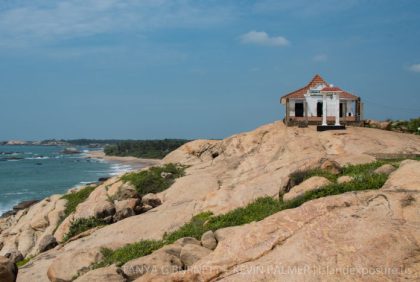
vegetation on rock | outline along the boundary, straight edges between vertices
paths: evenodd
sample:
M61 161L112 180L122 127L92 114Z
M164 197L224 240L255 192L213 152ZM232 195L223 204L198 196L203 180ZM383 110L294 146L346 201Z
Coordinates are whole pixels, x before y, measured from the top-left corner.
M72 222L68 232L66 234L63 239L64 242L69 240L71 238L79 234L95 227L102 226L107 224L104 220L93 217L89 217L91 218L80 218Z
M81 189L75 192L69 193L62 196L62 199L66 199L67 201L65 213L65 215L63 219L67 217L76 210L77 206L81 203L85 201L94 190L97 186L88 186L86 187Z
M174 183L175 179L181 177L185 175L185 166L170 163L163 166L150 167L150 169L132 173L128 173L121 178L124 182L129 182L134 185L137 191L140 195L144 195L150 193L157 193L165 190L171 186Z
M191 140L177 139L165 139L163 140L150 140L128 141L122 141L115 144L109 145L105 147L104 151L106 155L115 156L132 156L142 158L149 158L160 159L166 156L167 154L185 144Z
M162 240L156 241L144 240L133 244L129 244L119 249L113 250L105 248L102 251L104 258L101 262L95 265L95 267L101 267L113 264L122 265L130 260L149 254L165 245L170 244L183 237L193 237L199 240L203 234L210 230L215 231L222 228L241 225L261 220L280 211L298 207L308 201L323 197L340 194L351 191L356 191L374 189L378 189L382 187L386 181L388 176L384 174L375 174L371 172L382 164L391 162L396 163L396 160L390 161L379 161L368 164L358 165L350 165L344 168L342 175L350 175L354 177L353 181L340 184L335 182L338 176L330 174L325 171L317 169L306 172L301 172L298 176L302 181L312 176L319 175L325 176L333 180L334 182L318 190L308 192L290 201L283 201L282 198L276 199L269 197L260 198L244 207L238 208L221 215L215 216L210 212L201 213L195 216L187 223L182 226L177 230L164 235Z

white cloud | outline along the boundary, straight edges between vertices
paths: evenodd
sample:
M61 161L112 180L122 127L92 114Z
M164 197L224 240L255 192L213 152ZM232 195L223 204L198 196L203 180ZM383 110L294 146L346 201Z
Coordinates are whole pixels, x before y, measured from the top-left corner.
M114 33L119 34L129 32L138 33L163 28L196 27L206 27L221 24L234 18L232 7L228 5L218 6L191 0L70 0L63 1L48 0L24 0L0 8L0 47L22 47L46 44L63 40L86 37L94 35Z
M289 41L284 37L280 36L271 36L266 33L267 32L261 31L254 31L254 30L240 36L240 39L242 43L247 44L251 44L269 46L281 47L289 45Z
M414 64L410 66L409 65L409 70L415 72L419 72L420 74L420 64Z
M318 62L324 62L328 60L328 56L325 54L318 54L313 57L313 61Z

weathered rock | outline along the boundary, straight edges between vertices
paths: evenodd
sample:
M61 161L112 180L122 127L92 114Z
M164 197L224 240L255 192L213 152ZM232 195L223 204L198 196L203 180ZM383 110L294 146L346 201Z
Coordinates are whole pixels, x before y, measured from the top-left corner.
M119 201L132 198L140 198L140 197L134 186L128 183L124 183L120 181L119 181L110 186L108 192L107 192L110 198L115 201Z
M51 282L68 282L72 281L75 276L81 275L87 272L92 264L98 261L103 257L99 249L90 249L92 250L70 251L65 253L54 260L48 269L47 276Z
M75 282L125 282L126 280L122 271L122 270L114 265L111 265L113 266L96 269L85 274L73 281Z
M175 243L183 247L184 246L190 244L192 244L200 246L201 244L202 243L198 240L192 237L185 237L178 239Z
M3 282L15 282L18 273L18 269L14 263L6 257L0 256L0 281Z
M314 176L295 186L287 193L283 195L283 200L286 201L292 200L302 195L306 192L307 192L319 189L322 187L331 183L329 180L323 177L318 176Z
M172 232L190 220L192 216L204 211L211 211L217 215L245 205L259 197L277 195L291 173L300 169L317 166L321 157L337 161L341 166L350 163L365 163L374 160L373 155L377 153L388 154L420 154L420 137L418 136L366 128L348 127L344 135L333 131L318 133L313 127L305 128L286 127L280 122L272 124L263 126L253 131L235 135L224 140L197 140L186 144L168 155L163 162L180 163L188 165L186 176L180 178L168 189L158 194L163 204L146 213L128 218L98 230L92 235L68 244L60 251L52 250L43 254L58 254L95 247L109 247L113 245L117 247L144 239L161 239L165 232ZM44 255L36 261L21 269L18 280L25 282L46 273L50 263ZM117 177L107 181L97 188L105 190L119 179ZM412 203L409 207L418 202L404 199L404 203ZM219 156L214 159L212 154L219 151ZM265 245L265 241L261 240L258 244ZM214 252L219 250L220 242ZM5 247L10 246L5 240ZM109 199L105 193L105 200Z
M140 199L136 198L130 198L132 199L128 199L114 202L115 206L116 212L113 218L115 222L131 216L134 216L136 213L137 207L142 204L141 203Z
M192 266L195 263L199 260L208 255L212 252L207 248L193 244L187 244L181 249L180 258L183 264L188 267Z
M409 161L402 163L399 169L391 175L382 189L356 192L322 198L308 202L297 208L281 211L261 221L245 225L218 230L221 240L213 252L196 263L191 271L175 273L165 277L166 281L342 281L416 281L420 270L417 238L420 238L418 211L420 207L420 162ZM404 202L409 198L413 198L408 205Z
M124 273L130 281L135 279L147 273L162 274L166 274L178 271L182 269L183 264L179 258L167 252L158 250L151 254L128 262L121 267Z
M136 214L144 213L152 209L153 209L153 207L149 205L144 205L136 207L136 211L135 209Z
M144 195L142 198L142 202L144 205L148 205L153 207L153 208L158 206L162 204L161 200L159 198L156 194L151 193Z
M211 250L213 250L216 248L217 244L217 242L214 234L213 231L209 230L202 235L201 240L201 244L202 246Z
M13 210L20 210L28 208L35 204L39 202L39 200L29 200L27 201L23 201L13 207Z
M5 257L11 261L12 263L16 263L24 259L24 257L20 251L16 250L12 250L6 253L5 253L4 257Z
M388 175L395 171L396 169L395 167L389 164L385 164L383 165L375 170L374 169L374 173L379 174L384 174Z
M44 252L53 248L58 244L55 237L50 234L48 234L41 238L41 239L38 246L39 250L40 253Z
M327 159L325 160L323 160L320 166L321 169L329 172L336 175L340 174L342 172L342 168L338 162Z
M337 183L340 184L342 184L350 182L354 180L354 178L350 176L346 175L345 175L343 176L342 176L337 179Z

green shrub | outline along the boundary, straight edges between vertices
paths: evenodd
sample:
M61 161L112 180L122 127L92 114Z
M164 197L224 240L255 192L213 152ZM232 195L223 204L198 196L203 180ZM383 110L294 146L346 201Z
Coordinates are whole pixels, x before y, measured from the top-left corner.
M67 217L76 210L77 206L81 203L85 201L94 190L95 190L96 186L88 186L75 192L63 195L62 198L67 200L66 208L64 212L65 215L63 219Z
M95 227L106 225L106 223L104 220L95 218L96 217L92 217L88 218L81 218L76 220L72 222L68 232L64 237L63 240L66 241L75 236L79 234Z
M104 259L95 267L102 267L116 263L121 265L130 260L149 254L167 244L170 244L183 237L193 237L199 240L206 231L211 230L215 231L222 228L241 225L261 220L271 215L284 210L298 207L308 201L323 197L340 194L351 191L356 191L381 188L387 179L387 175L370 173L376 168L386 162L385 161L362 165L346 166L343 174L357 175L353 181L341 184L333 183L323 187L322 189L307 192L301 196L290 201L277 200L270 197L265 197L257 199L253 202L244 207L240 207L222 215L213 216L211 212L207 212L201 213L195 216L187 223L182 226L177 230L164 235L163 240L157 241L144 240L134 244L130 244L116 250L103 249ZM308 173L302 173L303 177L299 176L300 179L304 179L310 175L326 175L332 177L329 173L319 170L312 170Z
M170 163L163 166L150 167L150 169L132 173L127 174L122 177L122 181L129 182L134 185L137 191L140 195L144 195L150 193L157 193L165 190L171 186L174 182L176 178L181 177L185 175L185 166ZM173 174L171 177L165 178L161 176L162 172Z
M321 176L326 178L333 182L335 182L337 178L337 176L327 171L323 170L319 168L313 168L315 169L301 170L297 171L293 173L289 176L294 185L298 185L308 178L315 176Z
M177 230L168 234L165 233L164 237L164 241L169 244L174 242L179 239L185 237L193 237L199 240L204 233L209 229L204 228L204 223L210 219L213 213L210 212L205 212L199 214L195 216L187 223L182 226Z
M144 240L139 242L127 245L119 249L113 251L113 250L106 248L102 248L103 259L93 267L96 268L102 267L116 263L119 267L129 261L139 257L145 256L160 248L164 245L163 241L149 240Z
M147 140L129 141L131 140L124 141L120 141L115 144L107 145L104 150L106 155L119 156L132 156L142 158L147 158L160 159L164 157L169 153L174 150L178 148L191 140L177 139L165 139L163 140Z
M20 261L16 262L16 266L19 267L21 267L25 265L34 257L31 256L29 256Z

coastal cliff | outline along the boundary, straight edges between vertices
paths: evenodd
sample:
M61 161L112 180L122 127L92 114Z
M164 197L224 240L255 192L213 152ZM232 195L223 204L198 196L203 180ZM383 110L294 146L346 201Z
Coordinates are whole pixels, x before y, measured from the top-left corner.
M17 281L207 281L221 280L228 281L307 280L314 279L341 280L368 279L385 280L412 279L420 272L419 223L420 162L416 160L401 160L420 156L420 136L366 128L350 127L344 131L317 132L313 127L305 128L285 127L280 121L221 140L197 140L186 144L165 157L162 168L150 171L150 179L159 179L159 190L144 190L133 176L114 177L98 184L70 190L67 195L54 195L8 217L0 219L0 255L26 258L26 264L19 268ZM307 170L317 176L326 178L314 189L309 184L293 204L282 199L305 183L297 183L293 175ZM123 259L116 253L139 246L134 244L144 244L150 251L141 253L146 247ZM274 207L256 219L257 210L252 204L258 207L270 204ZM239 220L237 214L246 213L250 204L254 211ZM326 187L325 195L309 194ZM346 275L345 269L356 269L356 275ZM87 227L77 233L75 222ZM372 180L361 187L360 177ZM351 171L345 168L350 165L361 165ZM383 163L378 160L383 158L393 159ZM202 224L197 224L200 218L205 218ZM308 176L305 181L316 182Z

